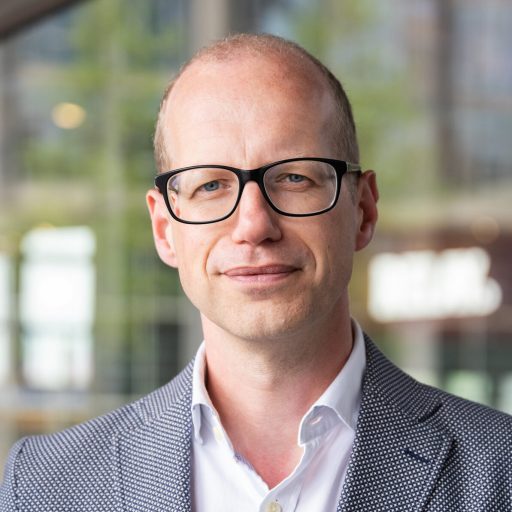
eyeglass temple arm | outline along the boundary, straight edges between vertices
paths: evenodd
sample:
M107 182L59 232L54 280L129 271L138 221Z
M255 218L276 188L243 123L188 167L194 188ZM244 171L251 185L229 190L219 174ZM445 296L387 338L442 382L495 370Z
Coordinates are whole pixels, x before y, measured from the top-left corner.
M362 170L360 165L348 162L346 163L347 169L346 173L360 173Z

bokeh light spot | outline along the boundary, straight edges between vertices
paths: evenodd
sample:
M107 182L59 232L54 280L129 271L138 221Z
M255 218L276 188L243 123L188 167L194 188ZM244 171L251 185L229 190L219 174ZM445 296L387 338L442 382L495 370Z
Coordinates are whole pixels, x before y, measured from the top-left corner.
M52 118L55 125L60 128L65 129L75 129L82 125L86 117L86 111L78 104L65 102L55 105L52 111Z

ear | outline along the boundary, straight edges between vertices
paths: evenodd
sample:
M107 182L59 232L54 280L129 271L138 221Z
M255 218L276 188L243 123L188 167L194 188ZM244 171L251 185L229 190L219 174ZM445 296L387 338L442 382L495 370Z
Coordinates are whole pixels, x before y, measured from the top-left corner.
M373 237L378 216L377 203L379 196L376 180L376 174L372 171L366 171L360 177L358 183L357 196L358 220L356 236L356 250L359 251L367 246Z
M177 257L173 242L172 231L172 222L163 198L158 189L150 189L146 195L146 199L151 219L153 235L156 249L159 256L163 262L172 267L177 267Z

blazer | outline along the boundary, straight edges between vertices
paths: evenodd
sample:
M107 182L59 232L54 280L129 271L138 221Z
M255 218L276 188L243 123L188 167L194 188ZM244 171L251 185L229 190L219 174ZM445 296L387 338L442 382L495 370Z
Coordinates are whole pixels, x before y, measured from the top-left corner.
M362 399L355 439L344 486L338 503L333 503L332 510L351 512L430 511L480 511L499 512L512 511L512 417L418 383L387 360L366 336L367 366L363 382ZM0 494L0 512L60 512L69 511L182 512L191 511L191 451L192 429L191 410L192 364L190 364L168 384L145 397L106 415L56 434L29 437L21 440L12 448Z

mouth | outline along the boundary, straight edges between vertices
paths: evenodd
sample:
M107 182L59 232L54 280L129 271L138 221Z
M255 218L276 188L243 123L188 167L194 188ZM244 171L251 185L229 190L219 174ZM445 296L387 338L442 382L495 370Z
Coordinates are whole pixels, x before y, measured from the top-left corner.
M233 280L245 283L271 283L283 280L295 273L299 270L299 268L284 264L269 264L271 265L255 266L242 266L229 269L223 272L224 275Z

